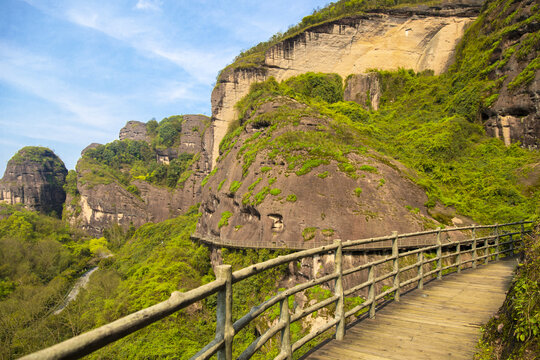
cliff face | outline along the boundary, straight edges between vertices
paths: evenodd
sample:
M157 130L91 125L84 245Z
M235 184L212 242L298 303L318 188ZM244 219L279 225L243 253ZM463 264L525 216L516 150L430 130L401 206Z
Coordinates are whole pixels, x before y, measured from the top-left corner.
M438 74L446 70L453 58L455 46L462 36L467 25L474 21L482 1L471 1L460 6L445 6L437 8L423 8L391 10L343 19L313 27L272 47L266 52L264 64L257 68L228 68L223 71L212 94L212 106L214 134L213 163L217 159L219 143L227 131L228 126L237 116L234 106L249 90L251 84L262 81L272 76L279 81L307 72L337 73L344 78L351 74L359 74L371 69L395 70L400 67L420 71L429 69Z
M230 145L221 146L224 152L203 189L200 218L196 236L218 243L229 243L239 246L281 246L299 248L319 246L337 238L345 239L366 238L388 233L388 223L392 224L394 230L402 232L415 232L439 225L429 215L425 206L427 195L409 179L411 175L405 167L376 153L357 146L361 142L358 134L346 125L337 123L290 99L280 99L262 104L248 119L243 120L246 125L236 131L237 137L229 139ZM331 154L345 153L344 149L350 149L345 157ZM313 159L310 151L318 154Z
M210 170L210 151L213 138L208 118L201 115L183 115L182 130L178 135L180 139L174 147L155 149L154 162L166 171L172 161L186 154L193 155L188 167L182 174L178 182L170 186L158 185L140 178L133 177L128 184L120 182L118 178L106 177L99 181L92 180L101 170L96 170L91 161L83 155L77 165L77 186L78 194L69 194L66 203L66 214L71 223L97 236L106 228L116 223L124 227L132 225L137 227L149 222L159 222L183 213L200 201L201 188L200 183ZM145 123L129 122L120 132L120 139L130 141L151 141L151 136L147 133ZM128 177L133 168L128 166L122 166L121 174Z
M540 145L540 63L538 56L540 52L540 22L538 18L538 2L525 0L512 3L502 11L487 17L485 23L488 28L497 27L497 19L510 19L507 25L515 27L510 31L505 32L490 57L490 66L494 68L489 75L492 80L502 79L502 85L499 91L499 96L492 106L482 112L486 130L489 135L502 139L507 146L518 141L524 146L530 149L538 149ZM516 27L517 22L523 22L524 19L532 20Z
M67 172L63 162L49 149L41 147L25 147L18 151L8 163L3 177L0 181L0 201L10 204L15 204L20 203L24 204L30 209L49 214L53 212L57 215L61 214L66 195L63 188Z

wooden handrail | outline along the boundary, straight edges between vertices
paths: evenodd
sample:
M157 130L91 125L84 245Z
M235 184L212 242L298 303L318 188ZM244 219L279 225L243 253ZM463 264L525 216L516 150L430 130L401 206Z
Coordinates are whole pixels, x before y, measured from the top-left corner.
M441 278L445 270L455 269L459 273L465 264L472 262L471 268L476 268L480 259L485 263L499 259L502 254L513 253L516 245L531 229L526 230L525 225L532 224L532 220L511 223L443 229L406 234L393 233L389 236L343 242L337 239L331 244L282 256L232 272L230 264L216 267L216 280L210 283L184 293L174 291L168 300L129 315L108 324L22 358L27 359L74 359L79 358L209 296L217 293L216 328L216 337L191 359L207 359L217 353L220 360L232 360L232 346L234 335L273 305L280 303L280 317L278 323L271 327L244 350L240 358L248 358L277 333L281 331L281 352L275 359L292 359L293 353L309 341L335 326L337 340L342 339L345 333L345 319L369 306L369 316L374 318L379 300L393 293L395 301L399 301L401 289L416 282L419 289L423 288L424 280L431 275ZM234 323L232 318L233 284L272 268L315 255L328 254L334 252L334 273L302 283L279 293L250 311ZM372 262L348 269L342 269L342 250L383 241L391 241L392 255ZM291 344L290 324L332 303L336 304L335 317L325 325ZM297 313L289 314L288 298L301 291L334 279L334 295ZM436 234L435 244L399 253L398 240L408 237ZM344 308L344 298L368 287L368 297L365 302L346 312ZM348 289L343 288L343 276L368 269L368 281ZM442 243L441 232L472 230L472 239ZM376 284L393 276L392 287L379 294L376 293ZM393 265L392 271L376 276L374 267L390 261ZM417 262L400 269L399 259L417 254ZM417 267L417 276L404 281L400 281L400 275ZM494 234L476 238L477 229L495 229ZM424 272L424 265L434 262L437 266L434 270ZM519 225L519 231L503 232L500 229ZM456 247L456 252L443 255L443 248ZM443 259L455 257L454 263L443 266ZM425 253L436 250L436 256L426 260ZM472 259L463 261L464 253L472 253ZM470 243L471 249L462 249ZM510 240L501 242L502 237Z

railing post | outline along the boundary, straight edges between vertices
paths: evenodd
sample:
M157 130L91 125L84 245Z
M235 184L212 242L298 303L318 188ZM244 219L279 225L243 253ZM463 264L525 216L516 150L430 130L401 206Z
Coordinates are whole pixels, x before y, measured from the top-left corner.
M375 281L374 267L372 264L369 268L368 277L368 282L370 282L368 293L368 301L371 301L369 313L369 318L374 318L375 316L376 309L375 292L375 286L374 279Z
M338 300L336 302L336 306L335 317L338 321L336 325L336 335L335 333L336 340L343 340L345 333L345 319L344 298L342 272L342 244L341 240L334 240L334 244L338 244L338 248L335 251L335 257L334 261L335 265L335 272L337 276L335 283L335 295L338 296Z
M419 278L418 285L418 289L422 290L423 288L423 279L424 277L423 272L424 258L423 253L421 250L418 254L418 263L419 261L418 274Z
M290 317L288 301L288 297L280 301L280 322L285 323L285 326L281 332L281 354L285 355L287 360L292 360L292 349L290 331Z
M472 248L472 258L473 256L472 267L474 269L476 269L477 265L477 252L476 248L477 246L476 233L476 229L475 225L473 225L472 232L472 241L473 239Z
M510 256L513 256L514 254L514 244L515 240L513 239L513 235L511 234L509 235L510 239L510 242L509 247L510 245L509 253L510 251Z
M500 253L500 247L499 242L500 244L500 237L499 226L500 225L496 224L496 229L495 227L496 235L495 243L496 247L496 252L495 259L496 261L500 260L500 256L499 251Z
M437 236L436 241L438 246L437 249L437 267L438 271L437 275L437 279L442 279L442 250L441 233L441 229L439 226L437 229Z
M462 260L461 253L461 243L459 240L456 249L457 254L456 261L457 269L457 273L460 273L461 271Z
M525 233L524 222L522 219L521 224L521 230L520 239L521 243L524 243L524 235ZM516 247L511 248L513 249Z
M392 243L392 257L394 258L393 263L393 270L394 274L393 285L396 290L395 291L394 300L400 302L400 291L399 268L399 259L398 236L398 232L393 230L392 235L393 236Z
M218 360L232 360L232 343L234 335L234 330L232 320L232 269L231 265L218 265L215 271L217 279L225 279L225 285L224 289L220 290L217 295L217 314L216 329L216 337L224 337L224 346L217 352Z

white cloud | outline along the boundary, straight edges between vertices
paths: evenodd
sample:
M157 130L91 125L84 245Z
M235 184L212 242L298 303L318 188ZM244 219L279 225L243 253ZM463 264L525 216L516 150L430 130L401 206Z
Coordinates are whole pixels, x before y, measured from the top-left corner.
M144 10L161 11L162 1L156 0L138 0L136 6L135 4L135 9L142 10Z
M59 108L72 114L74 122L99 127L103 127L114 120L113 114L116 107L115 101L110 99L105 94L99 94L79 88L62 80L63 72L61 64L57 64L53 59L47 58L4 43L0 41L0 53L4 54L0 59L0 80L10 85L54 104Z
M33 6L48 14L65 20L80 26L90 28L122 42L138 51L142 55L148 57L155 57L167 60L175 64L199 82L207 84L212 82L220 69L225 66L228 57L214 51L199 49L186 41L175 39L169 27L174 24L159 23L165 19L134 14L130 14L119 8L115 8L111 3L96 4L82 3L64 3L60 6L56 3L36 2L26 0ZM161 1L140 0L135 7L139 9L154 9L162 5ZM174 23L177 27L180 23ZM185 32L190 30L185 28Z

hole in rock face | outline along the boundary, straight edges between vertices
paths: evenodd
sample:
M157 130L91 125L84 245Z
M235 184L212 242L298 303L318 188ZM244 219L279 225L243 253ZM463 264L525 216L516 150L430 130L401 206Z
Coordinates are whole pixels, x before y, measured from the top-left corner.
M253 122L251 125L253 129L257 129L266 128L270 126L271 124L272 123L268 120L260 120Z
M510 115L516 117L523 117L527 116L532 112L535 110L525 106L511 106L507 111L508 115Z
M268 214L268 217L273 221L272 225L271 230L275 232L279 232L283 231L284 227L283 220L283 216L279 214Z
M259 220L260 220L261 215L257 209L251 205L248 205L241 208L240 211L243 215L248 217L248 220L251 220L252 217L256 217L258 221Z

